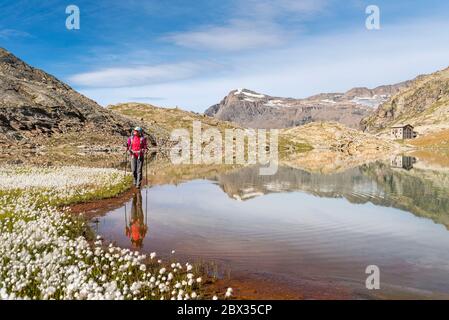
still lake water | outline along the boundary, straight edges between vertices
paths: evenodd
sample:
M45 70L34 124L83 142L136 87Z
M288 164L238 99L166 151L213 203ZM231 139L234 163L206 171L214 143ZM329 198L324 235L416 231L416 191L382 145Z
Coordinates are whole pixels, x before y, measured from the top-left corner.
M388 163L379 162L333 174L317 174L282 166L274 176L259 176L257 167L249 167L216 175L208 179L196 179L175 184L163 184L144 189L120 208L114 210L101 217L94 228L107 239L125 247L138 247L145 252L154 251L168 255L173 248L180 259L214 261L235 273L257 278L268 278L300 292L304 284L327 283L349 289L354 297L397 297L405 294L409 297L449 297L449 171L413 168L414 162L405 157L397 168ZM381 275L381 289L374 293L365 287L367 265L378 265Z

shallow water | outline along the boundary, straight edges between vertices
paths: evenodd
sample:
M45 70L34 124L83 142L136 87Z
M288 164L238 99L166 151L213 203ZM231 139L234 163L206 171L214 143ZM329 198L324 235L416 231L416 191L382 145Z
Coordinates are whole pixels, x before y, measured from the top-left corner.
M415 163L405 158L402 166L396 167L380 162L334 174L322 175L281 166L275 176L258 176L258 167L249 167L216 175L207 179L197 179L183 182L176 185L164 184L144 189L124 206L105 214L95 226L100 234L122 246L137 247L146 252L168 253L174 248L182 259L215 261L236 273L257 277L266 277L300 290L304 283L323 282L349 288L355 297L373 296L393 297L404 292L413 297L431 295L447 298L449 291L449 171L412 168ZM380 269L381 289L374 292L365 288L365 270L368 265L377 265Z

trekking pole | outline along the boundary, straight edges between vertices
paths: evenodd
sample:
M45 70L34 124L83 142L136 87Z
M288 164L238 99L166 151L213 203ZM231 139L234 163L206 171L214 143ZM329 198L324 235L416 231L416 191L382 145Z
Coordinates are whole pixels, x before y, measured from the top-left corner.
M145 160L145 173L146 179L145 198L145 224L146 228L148 226L147 222L148 212L148 184L149 186L148 179L148 165L147 160L148 162L148 157L145 157L144 162ZM148 153L148 148L146 151L146 156Z
M148 182L148 162L147 164L148 159L146 159L148 158L144 159L145 163L145 169L146 181L147 187L149 183Z
M147 220L148 216L148 188L145 189L146 194L145 205L145 226L148 226Z
M126 179L128 164L128 151L126 151L125 154L125 177Z
M125 220L125 227L128 227L127 220L127 206L126 201L124 206Z

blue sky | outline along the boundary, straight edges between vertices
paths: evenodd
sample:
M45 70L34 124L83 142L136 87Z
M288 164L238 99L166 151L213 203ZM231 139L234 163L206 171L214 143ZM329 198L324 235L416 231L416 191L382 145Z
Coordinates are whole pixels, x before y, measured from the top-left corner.
M374 86L408 80L419 74L432 72L449 66L449 1L399 0L395 1L333 0L269 0L125 1L72 1L47 0L43 2L32 0L3 0L0 4L0 45L29 63L54 75L102 105L130 101L147 102L162 106L175 106L200 112L223 98L230 90L242 87L277 96L303 97L322 92L345 91L355 86ZM381 30L366 30L365 25L365 8L372 3L380 8ZM67 30L65 8L71 4L77 5L81 12L81 30Z

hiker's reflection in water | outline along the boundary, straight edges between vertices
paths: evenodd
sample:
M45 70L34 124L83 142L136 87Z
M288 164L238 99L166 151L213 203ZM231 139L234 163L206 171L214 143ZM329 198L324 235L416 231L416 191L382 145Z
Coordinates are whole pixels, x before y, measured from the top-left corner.
M143 241L147 233L148 228L146 222L142 207L142 196L141 192L135 192L133 196L132 206L131 213L129 224L127 222L125 233L126 231L126 236L130 238L133 247L140 249L143 245Z

